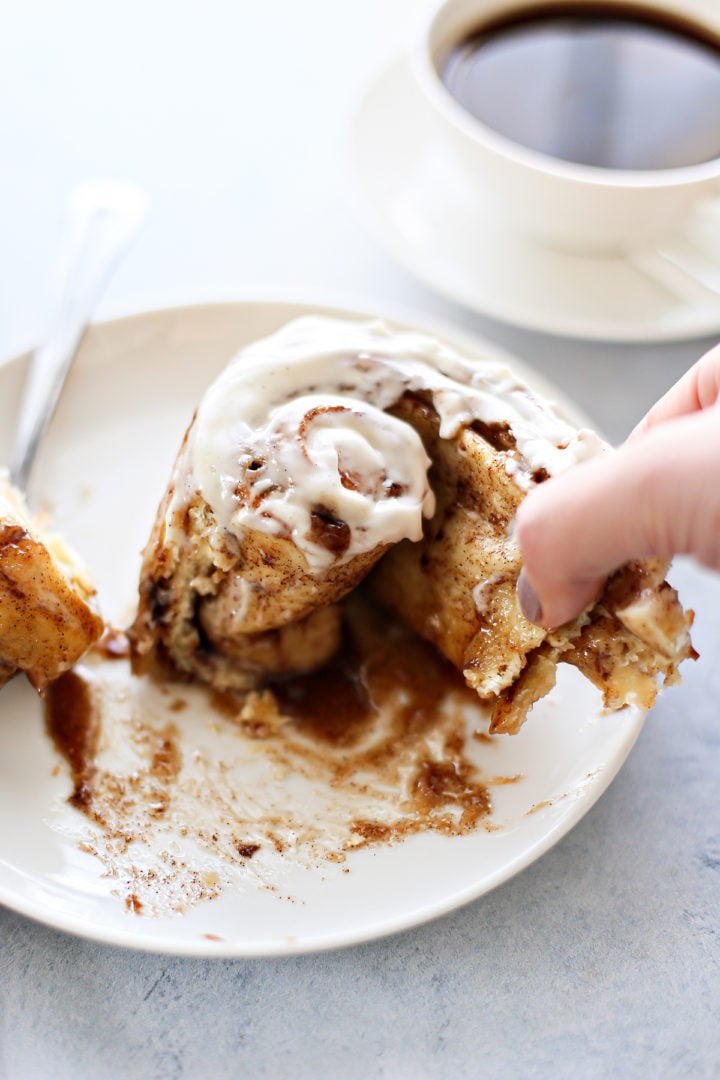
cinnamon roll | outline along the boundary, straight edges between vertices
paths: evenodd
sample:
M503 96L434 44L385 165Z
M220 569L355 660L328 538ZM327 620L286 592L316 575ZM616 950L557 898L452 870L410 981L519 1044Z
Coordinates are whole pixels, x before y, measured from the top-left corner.
M610 581L601 601L568 626L551 634L523 619L514 588L522 564L512 525L519 501L531 486L607 448L593 432L575 429L552 404L539 398L503 364L468 356L424 334L392 330L382 322L308 316L295 320L270 337L245 348L207 391L188 429L143 557L138 614L131 631L135 670L200 680L219 690L251 690L275 678L321 667L339 646L343 598L367 576L377 598L455 664L479 695L493 703L493 729L517 731L533 701L550 689L558 661L573 663L602 688L607 706L617 709L632 699L650 705L660 676L673 683L680 660L692 654L688 622L658 563L632 564Z
M58 536L44 532L30 516L20 493L12 487L5 472L0 471L0 686L22 670L36 689L42 692L48 684L72 666L101 635L104 624L94 606L95 592L79 559Z

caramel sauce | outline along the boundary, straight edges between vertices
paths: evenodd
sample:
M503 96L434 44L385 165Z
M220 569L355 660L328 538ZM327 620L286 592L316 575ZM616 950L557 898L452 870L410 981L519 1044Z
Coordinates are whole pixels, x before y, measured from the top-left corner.
M56 748L69 764L73 789L68 801L105 829L115 844L126 847L142 835L135 824L131 829L126 823L131 809L141 806L141 818L144 823L162 818L168 810L170 799L168 788L177 776L182 764L181 754L175 738L175 729L169 722L160 729L136 725L134 734L147 759L147 766L127 776L98 771L97 753L103 718L101 706L97 700L91 682L80 668L66 673L50 686L46 695L45 713L47 730Z
M240 698L231 692L227 691L210 690L210 696L211 702L214 710L223 716L232 719L236 718L238 714L240 706Z
M444 703L451 699L458 719L464 705L477 708L477 699L454 668L430 645L391 617L359 589L346 602L346 626L343 646L324 668L271 687L281 713L290 718L295 729L318 744L336 752L335 758L327 754L325 766L338 784L366 769L387 783L397 783L401 763L413 766L402 805L407 814L392 826L361 818L352 822L353 844L383 842L428 829L454 834L467 832L492 810L488 788L465 753L465 727L459 719L444 736L440 758L418 754L423 738L438 728L438 717ZM378 717L391 718L378 737ZM353 754L337 756L337 750L353 749Z
M237 851L241 858L246 859L252 858L259 849L260 851L260 845L252 843L239 843L237 846Z
M296 725L303 733L321 741L338 746L352 746L361 738L369 719L377 711L370 698L364 674L362 659L346 635L346 640L331 662L319 670L295 677L272 686L272 692L282 714L292 718Z
M379 746L375 744L369 754L376 763L389 750L426 731L435 723L440 703L449 692L476 704L476 698L466 687L460 675L433 647L402 626L388 613L377 606L361 588L345 604L345 633L342 647L325 666L311 673L269 686L282 713L290 717L299 730L321 742L340 747L357 746L368 737L379 714L391 712L395 714L387 739Z
M130 911L143 916L178 911L218 895L237 873L250 873L273 890L272 860L297 858L306 865L340 864L354 848L397 842L414 833L433 831L456 836L486 825L492 808L487 782L468 754L482 713L478 699L444 658L359 590L346 601L343 646L320 671L273 683L248 696L207 691L204 701L216 711L217 724L202 723L203 739L237 737L239 758L203 759L197 773L199 743L176 726L175 698L161 689L150 714L144 715L147 681L124 675L101 647L85 666L63 676L48 690L46 712L48 732L70 767L73 789L69 802L102 828L100 839L93 833L83 848L101 859ZM265 763L280 787L264 801L263 789L244 789L243 761L250 756ZM185 838L212 856L222 873L192 867L172 846ZM323 811L288 797L281 784L286 775L309 784ZM114 756L112 745L124 747L120 757ZM104 756L97 759L101 733Z
M92 800L92 781L95 770L95 757L100 729L99 719L94 704L91 688L78 671L68 671L49 686L45 696L46 726L56 748L69 764L73 783L73 791L69 801L79 809L88 810Z
M448 761L424 760L413 779L413 796L416 807L423 814L444 807L449 803L461 807L462 811L460 826L462 831L473 828L481 817L486 816L490 809L490 796L486 787L478 783L474 776L474 768L460 755Z

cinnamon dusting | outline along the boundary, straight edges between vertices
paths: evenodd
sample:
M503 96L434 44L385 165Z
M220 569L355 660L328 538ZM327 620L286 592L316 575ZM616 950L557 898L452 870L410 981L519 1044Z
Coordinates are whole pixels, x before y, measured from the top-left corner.
M492 807L487 782L469 755L484 710L455 669L428 644L395 621L361 590L346 601L343 645L331 662L317 672L268 684L260 693L217 695L195 686L186 690L188 706L180 718L174 709L176 699L146 679L125 678L116 660L106 668L104 652L56 682L48 693L46 717L51 738L69 765L73 783L70 801L102 830L84 838L85 849L100 858L110 879L115 879L128 910L144 916L179 911L220 894L230 884L251 873L261 887L274 889L273 868L278 860L296 859L308 866L341 864L355 848L399 842L411 834L432 831L456 836L486 825ZM214 709L217 721L210 724L202 707ZM152 707L148 712L147 695L152 687Z

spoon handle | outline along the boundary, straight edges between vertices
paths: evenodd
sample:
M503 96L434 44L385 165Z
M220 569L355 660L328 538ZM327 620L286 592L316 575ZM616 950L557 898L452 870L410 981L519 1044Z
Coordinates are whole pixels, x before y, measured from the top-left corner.
M36 349L31 360L19 412L11 470L11 482L23 490L26 486L39 443L54 412L67 375L93 310L121 257L139 230L147 211L148 199L141 189L127 182L98 180L82 183L72 192L68 210L68 224L62 261L63 271L59 300L46 341Z

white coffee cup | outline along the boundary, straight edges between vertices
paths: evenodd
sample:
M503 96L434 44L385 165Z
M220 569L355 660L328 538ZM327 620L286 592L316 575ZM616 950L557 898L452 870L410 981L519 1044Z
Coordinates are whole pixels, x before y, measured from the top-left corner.
M510 140L477 119L458 102L443 83L441 73L452 48L487 23L515 11L530 13L532 8L547 8L547 0L447 0L433 5L423 21L412 64L417 83L447 137L477 185L478 199L485 199L489 213L504 220L508 226L556 248L587 253L615 254L651 247L683 220L699 203L719 193L720 159L677 168L626 170L590 166L554 158ZM667 14L682 20L691 20L720 38L720 0L633 0L632 5L616 0L606 0L605 7Z

